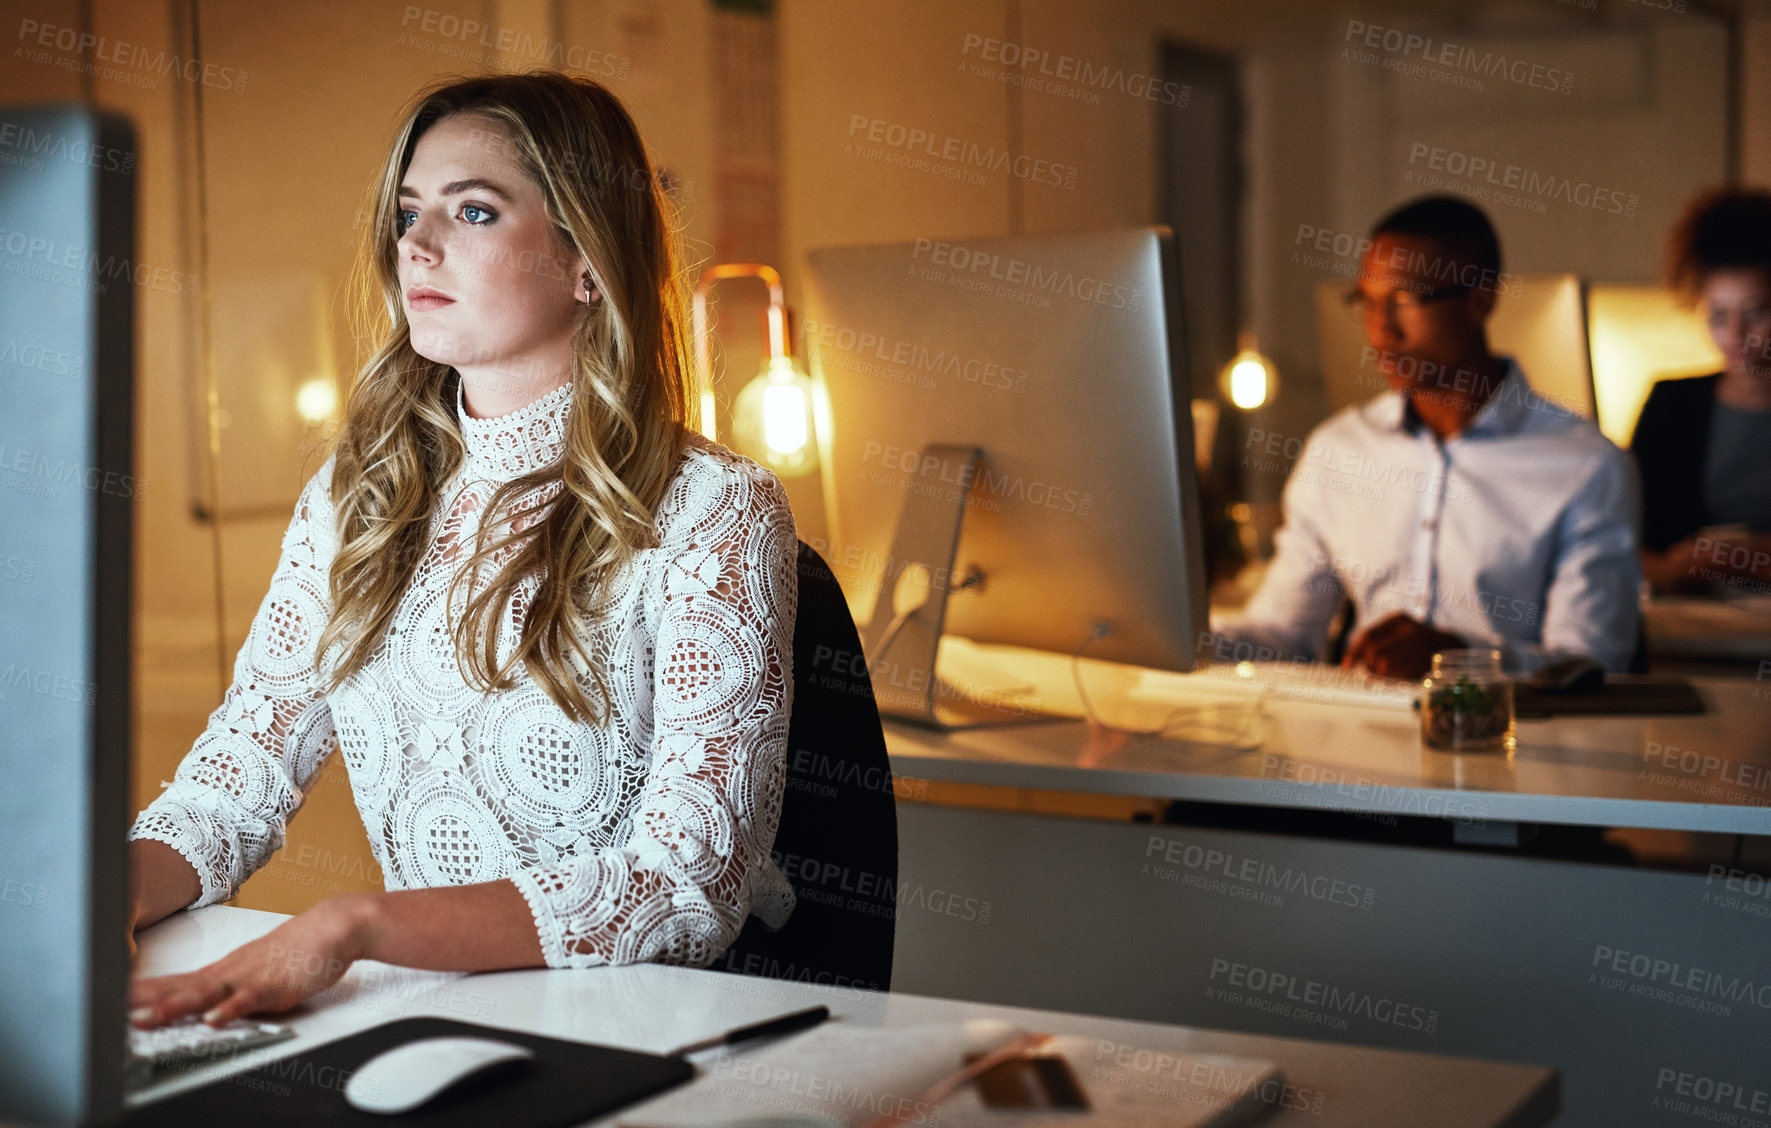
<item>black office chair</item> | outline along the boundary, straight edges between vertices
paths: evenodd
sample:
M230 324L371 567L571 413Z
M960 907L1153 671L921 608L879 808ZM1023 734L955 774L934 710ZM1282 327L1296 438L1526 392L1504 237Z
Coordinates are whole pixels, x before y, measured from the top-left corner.
M802 542L798 546L799 594L793 649L794 700L789 724L785 800L772 852L796 891L797 903L790 920L776 933L751 916L734 944L712 965L717 969L767 977L884 991L889 989L894 941L898 856L895 798L883 731L856 628L839 584L821 556Z
M1326 664L1338 666L1342 660L1351 641L1357 616L1356 609L1351 599L1344 598L1328 628L1328 647L1323 659Z
M1644 675L1650 673L1650 660L1646 627L1646 616L1639 619L1631 660L1627 672L1631 674Z

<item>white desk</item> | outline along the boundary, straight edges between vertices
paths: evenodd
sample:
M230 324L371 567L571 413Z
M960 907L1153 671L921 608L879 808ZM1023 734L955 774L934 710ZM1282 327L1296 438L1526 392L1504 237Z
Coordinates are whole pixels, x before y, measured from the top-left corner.
M1469 823L1515 822L1771 835L1771 680L1694 679L1710 710L1697 716L1569 716L1520 723L1514 755L1443 753L1422 746L1417 715L1405 709L1320 704L1268 695L1247 729L1254 747L1238 747L1226 741L1106 737L1079 720L1009 725L948 733L888 722L887 741L895 775L915 779L1269 807L1322 809L1383 816L1425 815ZM1189 683L1186 674L1139 674L1145 692L1137 702L1125 697L1124 674L1100 669L1087 675L1104 720L1131 728L1147 727L1185 702L1208 706L1213 727L1226 734L1256 708L1257 694ZM995 679L1031 688L1026 697L1055 713L1081 713L1065 661L1025 650L953 648L975 683Z
M1771 661L1771 597L1756 596L1721 599L1697 596L1656 596L1644 605L1644 624L1650 656L1655 659L1729 661L1749 665Z
M1549 1064L1562 1071L1568 1125L1662 1124L1663 1068L1698 1061L1716 1077L1756 1077L1758 1048L1771 1043L1771 997L1718 1012L1684 1004L1661 983L1615 976L1603 953L1627 952L1758 983L1771 930L1771 896L1743 897L1737 875L1603 864L1570 856L1452 847L1529 840L1532 825L1652 828L1771 837L1771 682L1699 680L1711 710L1700 716L1573 717L1521 722L1515 755L1454 755L1423 749L1413 711L1267 699L1259 726L1234 742L1105 738L1078 720L943 733L890 723L886 734L895 774L914 779L1192 801L1191 825L1155 825L900 802L900 886L987 908L988 925L949 919L901 896L893 984L902 990L1127 1017ZM1215 1001L1214 957L1412 1002L1443 1017L1433 1034L1366 1023L1309 1031L1297 1021ZM1103 717L1128 727L1153 724L1184 700L1251 714L1250 695L1192 690L1185 678L1095 665L1085 675ZM956 647L961 677L972 685L1021 685L1023 699L1059 713L1078 708L1065 659L997 648ZM1327 810L1357 816L1326 832L1302 815ZM1154 682L1161 691L1137 704L1128 690ZM1413 833L1443 824L1452 832L1430 841Z
M1664 1071L1694 1060L1717 1078L1758 1077L1760 1047L1771 1044L1771 994L1719 1010L1646 977L1617 976L1605 953L1642 954L1728 982L1759 983L1771 929L1771 893L1735 870L1650 868L1471 846L1529 844L1536 827L1619 827L1741 835L1742 868L1762 869L1771 855L1771 680L1695 679L1709 713L1521 720L1516 754L1452 754L1422 748L1417 717L1409 708L1322 705L1249 691L1096 662L1083 670L1102 719L1134 729L1152 725L1192 702L1215 739L1119 738L1071 720L946 733L887 723L894 775L913 779L1188 801L1188 825L1156 825L900 802L900 886L986 909L989 926L949 919L901 897L893 985L900 990L1149 1020L1548 1064L1561 1071L1568 1126L1667 1123ZM1323 1030L1214 1000L1213 957L1413 1002L1443 1017L1433 1035L1359 1022ZM941 655L956 685L1018 687L1016 702L1060 714L1081 714L1065 657L954 641ZM1318 827L1318 811L1345 813L1338 830Z
M1328 1128L1384 1128L1430 1124L1444 1128L1511 1128L1549 1123L1558 1099L1555 1073L1535 1067L1254 1036L891 994L843 990L656 965L578 970L538 970L462 976L361 963L307 1011L283 1019L298 1029L298 1038L191 1071L136 1094L129 1103L140 1104L397 1018L436 1016L643 1051L663 1052L700 1036L816 1003L828 1004L837 1020L883 1027L991 1016L1045 1031L1074 1033L1157 1050L1252 1055L1279 1061L1290 1084L1326 1094L1317 1113L1282 1109L1260 1123ZM278 914L216 906L174 916L141 934L138 974L162 974L193 969L270 930L286 918Z

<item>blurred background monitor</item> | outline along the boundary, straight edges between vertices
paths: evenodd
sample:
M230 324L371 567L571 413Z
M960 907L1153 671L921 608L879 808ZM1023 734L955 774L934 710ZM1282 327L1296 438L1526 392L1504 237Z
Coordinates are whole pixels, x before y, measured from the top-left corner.
M934 648L944 631L975 640L1070 653L1087 644L1090 657L1173 670L1192 669L1197 633L1207 629L1207 592L1174 241L1166 227L1104 232L838 248L810 252L802 328L818 399L829 541L825 552L863 627L876 692L887 711L941 724L961 721L957 711L931 716Z
M1655 380L1695 376L1721 371L1723 359L1711 340L1701 312L1664 288L1652 286L1594 285L1589 289L1589 318L1598 421L1602 431L1619 446L1628 446L1641 409Z
M19 159L0 163L0 196L7 228L0 246L0 370L8 397L0 425L0 644L0 1121L83 1125L111 1119L120 1111L124 1044L126 837L131 703L131 533L137 488L132 459L133 235L134 179L117 171L116 153L135 153L134 133L123 119L72 106L0 108L0 126Z
M1489 323L1489 344L1495 352L1515 356L1532 388L1547 399L1589 418L1594 418L1593 374L1588 350L1586 316L1581 280L1573 274L1508 275L1511 285L1499 296ZM1370 360L1360 312L1343 301L1352 284L1345 278L1319 282L1315 292L1320 358L1329 405L1332 411L1366 400L1388 389L1384 376Z

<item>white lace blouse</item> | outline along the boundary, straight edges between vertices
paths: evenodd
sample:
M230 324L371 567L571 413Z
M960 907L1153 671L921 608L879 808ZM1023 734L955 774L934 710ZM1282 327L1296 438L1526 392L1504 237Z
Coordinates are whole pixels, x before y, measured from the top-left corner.
M429 546L387 635L366 667L329 696L318 693L311 660L328 611L327 574L335 546L329 458L301 493L272 582L235 662L232 684L166 790L138 816L128 836L163 841L191 862L203 884L194 908L226 899L283 844L285 826L333 749L341 749L359 812L388 890L512 880L527 899L548 967L571 967L655 960L705 966L730 944L750 913L779 928L793 908L793 892L770 855L781 808L792 681L792 635L797 602L796 530L783 488L769 470L695 434L656 515L662 544L640 552L615 584L587 635L612 691L606 724L573 723L518 665L516 688L489 694L470 686L457 664L442 602L451 577L472 543L480 508L496 484L554 462L561 451L572 389L567 385L506 416L468 417L457 393L457 415L469 456L442 492ZM517 637L519 607L506 609L498 653L502 661ZM593 681L580 669L578 678L596 702Z

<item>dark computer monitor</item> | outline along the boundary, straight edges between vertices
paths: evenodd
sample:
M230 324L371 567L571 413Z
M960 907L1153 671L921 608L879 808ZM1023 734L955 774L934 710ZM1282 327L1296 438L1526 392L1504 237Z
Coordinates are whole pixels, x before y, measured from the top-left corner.
M1169 670L1191 670L1208 603L1175 243L1166 227L837 248L810 252L801 328L815 386L829 534L823 552L851 597L882 710L903 718L944 726L1014 718L983 693L945 691L933 668L941 634L1060 652L1087 647L1089 656Z
M131 565L133 509L140 492L132 463L133 289L140 272L133 248L135 135L125 119L84 107L46 106L0 108L0 374L7 396L0 418L0 1120L49 1124L95 1124L120 1116L125 1038L126 835L130 753Z

